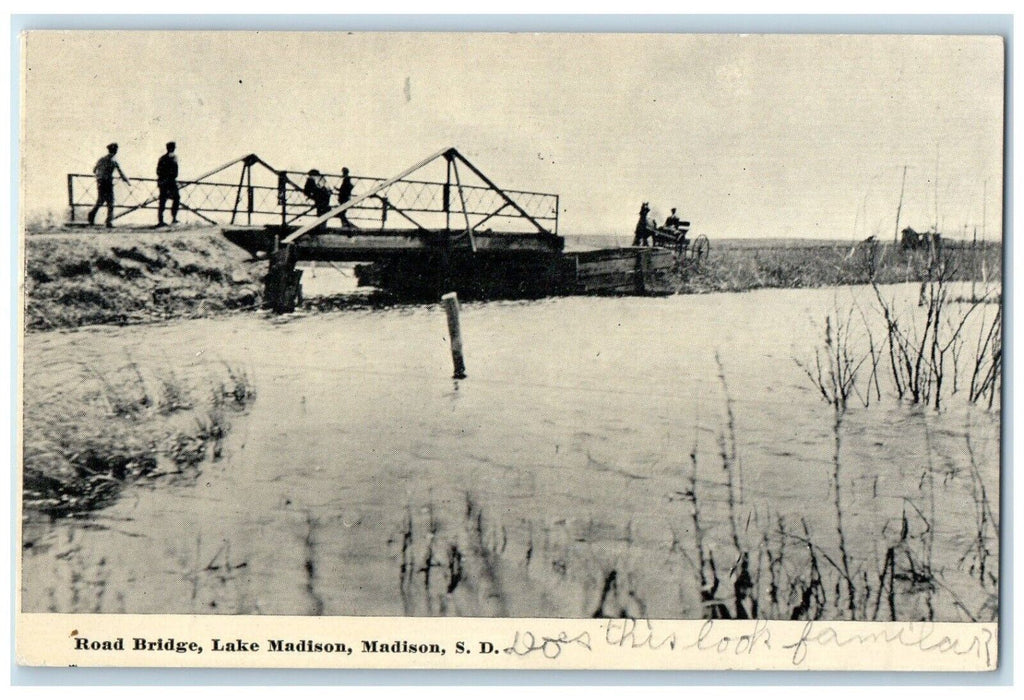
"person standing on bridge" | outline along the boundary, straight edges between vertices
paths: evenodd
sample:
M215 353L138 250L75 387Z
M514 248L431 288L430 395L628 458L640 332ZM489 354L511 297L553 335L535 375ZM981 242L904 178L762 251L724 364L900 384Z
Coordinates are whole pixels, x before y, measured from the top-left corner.
M307 174L308 176L303 188L303 193L308 197L313 200L318 217L326 213L331 209L330 205L331 191L324 176L316 169L310 169ZM326 230L326 221L317 226L317 233L322 232Z
M339 205L344 205L350 200L354 189L354 186L349 175L349 169L346 167L342 167L342 181L341 185L338 189L338 199ZM339 215L343 225L347 228L351 228L352 225L347 218L347 211L342 211Z
M107 209L106 228L113 228L114 192L114 171L118 173L123 181L130 186L131 182L123 172L117 162L115 157L118 151L118 143L112 143L107 146L108 154L100 158L95 165L93 172L97 182L97 201L94 207L88 214L88 221L90 225L94 224L96 215L102 205L106 204Z
M172 224L176 224L180 200L177 179L179 168L175 152L176 146L175 142L167 142L166 147L167 151L158 161L156 171L159 193L158 216L158 227L165 227L164 212L167 201L171 200L171 208Z

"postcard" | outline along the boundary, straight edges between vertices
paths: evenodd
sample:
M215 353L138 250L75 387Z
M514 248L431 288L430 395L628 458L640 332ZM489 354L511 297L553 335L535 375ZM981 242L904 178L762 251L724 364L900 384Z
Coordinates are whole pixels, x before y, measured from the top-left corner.
M31 666L992 671L999 666L1005 49L1001 36L468 33L38 30L21 35L21 290L17 662Z

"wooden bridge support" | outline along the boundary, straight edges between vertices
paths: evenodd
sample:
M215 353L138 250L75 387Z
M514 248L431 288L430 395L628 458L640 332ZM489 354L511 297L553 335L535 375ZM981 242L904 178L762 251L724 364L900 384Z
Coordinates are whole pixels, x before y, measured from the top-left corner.
M297 261L297 254L294 244L285 244L278 250L269 254L269 268L265 283L265 302L267 306L277 313L292 313L301 299L301 283L302 271L295 269Z

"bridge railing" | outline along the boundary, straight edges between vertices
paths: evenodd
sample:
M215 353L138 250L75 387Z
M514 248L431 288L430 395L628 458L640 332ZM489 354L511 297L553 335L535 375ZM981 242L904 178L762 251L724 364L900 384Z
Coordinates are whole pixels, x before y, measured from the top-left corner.
M400 180L373 197L351 208L346 218L360 228L428 228L461 230L472 224L476 230L523 231L522 216L510 207L505 207L500 195L489 187L419 180ZM242 225L298 224L316 215L315 205L301 190L307 173L299 171L270 171L262 182L254 182L250 162L248 175L244 170L235 182L214 179L178 180L181 212L185 215L189 213L211 224ZM132 178L131 186L117 179L114 184L114 219L124 223L155 222L159 199L159 188L155 178ZM554 194L516 190L503 190L517 205L553 233L557 233L559 197ZM68 200L71 222L83 221L97 200L96 180L92 175L73 173L67 176ZM385 181L382 177L351 177L355 196ZM337 202L337 190L343 181L340 174L322 173L333 191L332 204ZM97 218L103 219L106 211L101 211Z

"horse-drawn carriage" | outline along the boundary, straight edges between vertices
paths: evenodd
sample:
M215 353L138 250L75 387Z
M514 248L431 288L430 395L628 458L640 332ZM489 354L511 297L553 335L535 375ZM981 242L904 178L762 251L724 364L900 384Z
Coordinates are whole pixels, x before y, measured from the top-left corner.
M661 247L673 249L680 264L687 263L700 264L707 260L711 245L706 235L699 235L691 241L688 237L690 221L673 221L674 217L670 217L671 224L660 228L654 220L647 217L651 209L645 201L641 207L632 245Z

